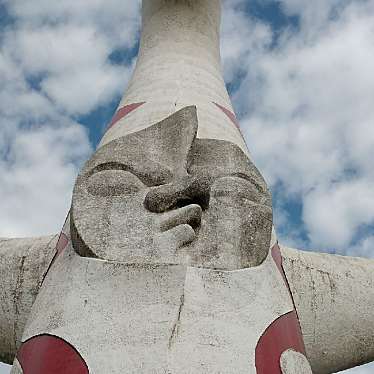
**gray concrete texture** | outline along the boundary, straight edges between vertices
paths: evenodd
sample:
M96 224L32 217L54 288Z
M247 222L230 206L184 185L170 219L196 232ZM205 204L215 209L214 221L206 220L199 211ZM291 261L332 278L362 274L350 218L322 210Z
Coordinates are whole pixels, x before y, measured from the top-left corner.
M33 307L23 338L24 340L43 333L59 336L77 348L89 367L91 373L121 374L125 372L134 373L219 373L223 371L227 374L256 374L254 354L257 343L267 326L281 316L293 310L292 300L275 263L270 254L260 266L233 271L226 271L171 264L130 264L78 256L70 244L55 263L44 284Z
M0 361L7 363L12 363L16 351L20 344L23 331L32 306L39 291L44 276L55 253L55 248L58 235L38 238L12 239L0 239L0 278L1 282L0 293Z
M181 0L143 0L143 22L139 53L135 70L119 108L134 103L146 103L122 119L106 133L102 140L101 146L115 139L151 126L184 107L193 105L197 106L199 124L198 137L230 141L240 147L247 154L247 147L239 130L228 117L214 103L218 104L230 111L234 112L222 75L220 52L220 29L221 13L220 0L195 0L191 1Z
M374 361L374 261L360 258L347 257L318 253L305 252L282 247L283 264L293 296L300 321L308 356L313 368L313 373L320 374L325 374L339 371L369 362Z
M332 373L374 360L373 346L374 326L372 315L373 306L374 261L298 251L293 249L281 247L284 267L294 298L302 329L308 355L315 374ZM0 245L2 253L8 253L8 257L15 255L21 261L24 256L24 264L23 288L18 290L19 298L10 298L8 289L15 290L20 278L16 276L8 279L9 286L4 282L0 292L2 299L2 328L0 337L3 361L10 362L14 356L16 346L35 297L46 267L40 260L45 254L51 259L57 236L35 239L25 239L1 240ZM86 275L85 280L75 282L87 283L94 287L87 275L101 273L93 269L87 273L87 268L83 265L81 273ZM5 270L13 260L2 262L2 275L7 274ZM102 294L113 295L113 291L100 285ZM181 299L179 293L176 297L176 311ZM68 269L64 276L71 276L72 271ZM248 285L253 283L254 279L248 280ZM62 292L58 298L64 299L63 292ZM3 313L7 305L8 314ZM115 309L120 310L119 306L115 304ZM16 275L20 268L16 266ZM14 325L18 326L15 334ZM123 282L114 281L117 285ZM69 297L65 303L69 304ZM114 285L113 290L119 287ZM45 304L43 311L47 309ZM28 274L31 270L33 275Z
M187 107L149 128L113 141L100 148L86 165L79 176L74 190L71 214L73 243L80 255L127 263L180 264L216 269L233 270L259 265L267 256L270 244L272 227L271 197L265 182L258 170L239 147L229 142L211 139L197 139L198 124L196 107Z

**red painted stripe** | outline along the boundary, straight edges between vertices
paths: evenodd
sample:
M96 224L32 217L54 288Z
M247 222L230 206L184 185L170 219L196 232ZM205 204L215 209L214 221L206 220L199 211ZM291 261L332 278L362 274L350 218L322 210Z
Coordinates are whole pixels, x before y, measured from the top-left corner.
M259 341L256 350L255 355L257 374L282 374L280 363L281 354L287 350L291 349L305 355L305 348L298 319L295 311L294 311L284 315L272 323L265 332Z
M291 293L290 287L289 286L288 281L285 274L282 263L283 260L282 259L281 252L278 244L275 244L272 249L271 251L273 259L277 266L284 280L286 285L290 292Z
M69 242L69 238L62 232L60 235L59 239L56 246L57 255L59 256L66 248Z
M294 301L290 286L283 268L283 261L280 248L278 244L279 243L276 243L271 250L273 259L275 262L282 276L287 287L294 306L295 311L296 309L295 303Z
M114 125L120 120L138 108L144 104L145 104L145 102L141 102L139 103L135 103L127 105L119 109L115 114L111 121L111 122L108 127L107 130L111 128Z
M256 362L257 374L281 374L280 359L283 352L287 350L292 349L305 355L305 347L299 321L299 320L294 306L294 311L284 315L271 324L260 339L256 348ZM285 284L289 290L290 296L293 300L291 291L283 268L281 252L278 244L275 244L271 251L273 259L284 280Z
M44 275L42 283L43 284L46 277L50 270L52 266L56 260L63 252L66 248L69 242L69 238L62 232L61 233L58 240L58 241L56 245L56 251L54 256L45 274Z
M54 336L46 335L42 335L40 336L34 337L22 344L17 356L24 374L88 374L89 372L87 365L76 349L71 345L62 339Z
M56 247L56 252L54 257L53 258L48 270L46 274L47 274L53 264L59 256L63 253L67 246L69 242L69 238L62 232L61 231Z
M217 103L214 102L215 105L233 122L236 127L240 130L240 128L239 123L235 114L228 109L222 106Z

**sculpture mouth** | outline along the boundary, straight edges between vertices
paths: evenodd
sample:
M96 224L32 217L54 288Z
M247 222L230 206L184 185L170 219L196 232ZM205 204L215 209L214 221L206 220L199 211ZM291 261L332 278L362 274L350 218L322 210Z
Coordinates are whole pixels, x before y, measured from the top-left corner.
M193 242L196 238L200 228L202 215L202 209L200 205L196 204L190 204L180 208L174 209L163 214L160 224L160 231L165 234L172 235L177 243L179 243L178 248L189 244Z
M160 228L161 232L165 232L174 228L181 225L189 225L193 230L197 231L200 226L202 214L202 209L200 205L196 204L190 204L180 208L174 209L163 214L163 217L160 224Z
M202 209L198 204L191 204L186 206L168 211L159 215L159 227L160 233L157 237L156 241L159 248L172 248L176 251L191 244L196 239L201 225Z

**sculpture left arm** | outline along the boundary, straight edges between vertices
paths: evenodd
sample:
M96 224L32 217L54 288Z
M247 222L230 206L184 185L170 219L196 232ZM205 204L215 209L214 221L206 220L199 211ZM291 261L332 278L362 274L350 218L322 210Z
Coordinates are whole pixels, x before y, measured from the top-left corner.
M24 327L30 311L38 292L45 274L55 253L55 249L58 235L38 238L16 239L0 239L0 361L11 364L12 363L20 342Z
M374 360L374 261L361 258L346 257L319 253L307 252L281 247L283 266L296 306L305 342L307 354L315 374L322 374L333 373L367 363Z

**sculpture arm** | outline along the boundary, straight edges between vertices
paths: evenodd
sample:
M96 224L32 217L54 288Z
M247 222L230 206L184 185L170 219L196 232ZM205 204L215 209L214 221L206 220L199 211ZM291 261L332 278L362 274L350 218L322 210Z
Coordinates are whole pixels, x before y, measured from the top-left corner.
M55 253L55 249L58 235L38 238L14 239L0 239L0 361L7 363L12 363L21 339L24 327L30 311L40 287L45 274L46 273Z
M366 259L300 251L292 249L281 247L284 270L291 289L302 330L308 356L315 374L322 374L333 373L367 363L374 360L374 261Z

